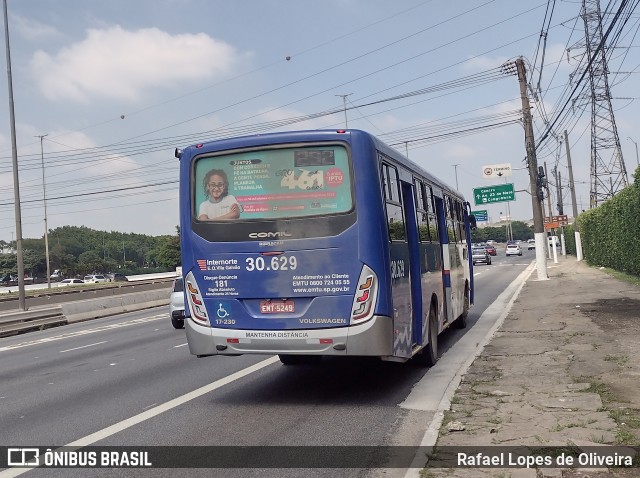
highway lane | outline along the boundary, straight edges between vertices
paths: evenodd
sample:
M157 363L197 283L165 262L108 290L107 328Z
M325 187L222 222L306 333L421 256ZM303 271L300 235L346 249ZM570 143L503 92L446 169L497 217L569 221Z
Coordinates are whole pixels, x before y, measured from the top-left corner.
M273 363L234 381L192 397L184 395L264 360L263 356L193 358L189 355L183 331L173 330L163 308L126 314L0 340L0 427L5 445L63 445L116 424L122 425L94 444L107 445L359 445L417 444L431 418L424 412L397 407L424 375L425 370L408 364L386 363L370 359L326 360L319 366L287 367ZM495 297L533 260L533 251L520 257L505 257L501 250L491 266L476 266L476 303L469 316L470 328ZM54 475L52 470L30 472L47 476L129 476L137 476L145 471L85 470L72 473L69 469ZM453 330L445 333L439 343L445 351L467 331ZM155 416L128 427L128 419L148 410L158 410ZM211 476L210 470L188 470L189 476ZM154 470L149 476L173 476L173 470ZM261 476L283 476L283 470L262 471ZM178 398L178 404L162 409L162 404ZM230 476L229 470L218 470L221 476ZM247 470L239 470L235 476L247 476ZM355 476L358 472L349 469L344 475Z

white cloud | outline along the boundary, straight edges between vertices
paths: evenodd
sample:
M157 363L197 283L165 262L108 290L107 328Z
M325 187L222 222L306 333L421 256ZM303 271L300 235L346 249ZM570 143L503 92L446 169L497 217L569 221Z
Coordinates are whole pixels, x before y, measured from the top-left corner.
M181 82L208 79L225 75L231 70L236 60L236 50L226 43L214 39L203 33L171 35L156 28L128 31L118 26L105 29L91 29L84 40L61 50L55 56L40 50L36 52L31 61L31 68L42 92L48 99L87 102L93 97L137 101L146 90L153 87L169 87Z
M31 41L56 37L62 35L55 28L38 22L32 19L13 14L11 17L11 29L15 30L19 35Z
M512 58L510 59L506 57L502 56L492 57L483 55L470 58L461 65L461 69L465 71L484 71L489 70L493 68L499 67L505 63L510 60L515 60Z

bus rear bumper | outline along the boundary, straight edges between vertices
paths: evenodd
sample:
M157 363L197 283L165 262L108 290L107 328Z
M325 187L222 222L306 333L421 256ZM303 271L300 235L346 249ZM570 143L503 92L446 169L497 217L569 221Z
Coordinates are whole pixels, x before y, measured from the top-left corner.
M391 356L393 351L393 326L391 317L375 316L364 323L347 327L314 329L288 330L238 330L206 327L195 324L191 318L185 320L186 333L191 354L198 356L251 354L280 354L351 356Z

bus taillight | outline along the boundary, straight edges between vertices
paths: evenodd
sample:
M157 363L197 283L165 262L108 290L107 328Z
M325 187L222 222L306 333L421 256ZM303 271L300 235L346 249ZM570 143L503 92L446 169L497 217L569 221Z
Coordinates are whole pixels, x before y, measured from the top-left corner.
M360 323L369 319L373 316L377 295L378 288L377 277L374 271L367 266L364 265L358 281L351 312L351 324Z
M186 293L191 313L192 318L198 322L209 325L209 317L203 302L202 296L198 288L192 273L189 273L186 278Z

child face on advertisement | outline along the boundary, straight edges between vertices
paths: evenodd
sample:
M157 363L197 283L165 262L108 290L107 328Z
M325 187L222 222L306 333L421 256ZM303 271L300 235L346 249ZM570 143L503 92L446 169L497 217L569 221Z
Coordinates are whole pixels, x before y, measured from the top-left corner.
M225 192L227 186L224 178L214 173L209 179L207 185L207 189L210 197L215 200L219 200Z

